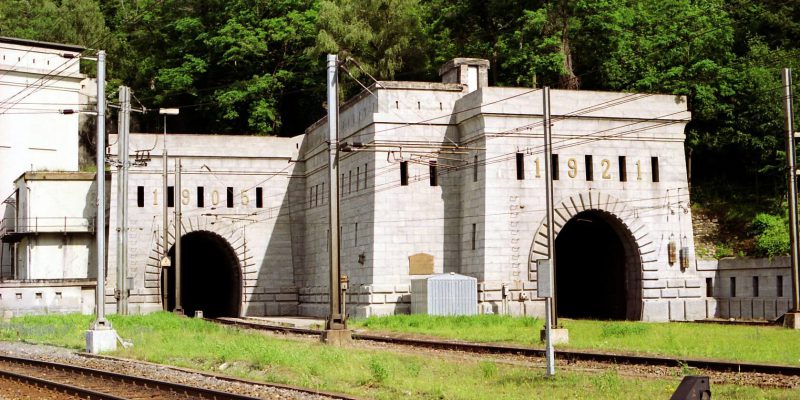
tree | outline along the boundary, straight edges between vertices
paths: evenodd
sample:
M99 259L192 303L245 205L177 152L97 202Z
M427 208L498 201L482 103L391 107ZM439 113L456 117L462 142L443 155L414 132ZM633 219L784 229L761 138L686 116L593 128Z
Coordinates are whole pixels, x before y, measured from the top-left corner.
M319 30L312 53L336 53L343 59L353 57L371 74L380 79L394 79L396 73L404 68L407 61L412 60L416 63L424 63L420 58L423 41L420 13L420 6L418 0L324 0L321 4L317 26Z

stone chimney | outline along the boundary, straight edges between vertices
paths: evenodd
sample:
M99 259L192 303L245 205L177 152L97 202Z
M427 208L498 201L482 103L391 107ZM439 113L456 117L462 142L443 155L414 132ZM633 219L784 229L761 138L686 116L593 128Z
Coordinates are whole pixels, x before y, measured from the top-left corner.
M456 58L447 62L438 70L443 83L459 83L467 86L467 93L472 92L480 88L488 86L488 70L490 65L489 60L473 58Z

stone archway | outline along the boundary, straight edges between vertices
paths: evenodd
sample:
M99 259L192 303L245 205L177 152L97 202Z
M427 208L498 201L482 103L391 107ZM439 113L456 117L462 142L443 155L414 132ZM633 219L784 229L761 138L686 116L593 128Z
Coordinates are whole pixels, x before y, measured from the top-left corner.
M553 225L557 250L559 246L559 234L563 231L566 236L561 241L562 246L571 246L575 247L563 251L602 251L602 247L582 246L577 244L589 237L586 232L592 231L594 235L602 235L609 250L619 252L615 254L598 254L598 260L607 260L607 264L597 263L593 267L610 269L602 273L613 274L624 282L597 282L596 284L610 284L617 290L625 290L625 294L619 294L617 298L598 305L600 311L591 312L591 306L581 311L579 303L574 299L565 302L566 308L556 306L559 312L566 312L567 316L612 319L640 320L642 316L642 271L657 261L656 249L647 229L637 215L637 211L613 196L596 191L577 194L555 204ZM544 220L536 232L532 245L529 259L531 272L535 272L536 261L547 257L547 227ZM583 291L571 287L566 292L571 296L579 296L587 297L582 301L592 301L593 296L598 297L608 295L608 291L596 290ZM574 266L568 269L563 268L560 272L565 279L569 279L569 270L573 279L589 276L598 271L593 270L579 271L583 266ZM559 261L556 257L556 288L565 288L565 284L575 283L582 289L599 289L592 286L595 282L584 281L580 283L559 281ZM587 262L585 258L565 256L565 263ZM620 259L623 264L621 272L614 270L612 259ZM581 228L580 222L595 223L594 228ZM619 249L613 250L615 243L619 243ZM556 292L556 304L560 303Z
M248 251L248 246L244 226L235 221L231 222L217 218L201 215L196 215L184 218L182 229L184 238L197 232L205 232L225 243L225 252L231 256L231 264L235 264L238 269L237 287L230 290L231 297L235 299L237 317L241 315L246 307L246 287L256 286L257 270ZM161 231L156 225L152 239L152 249L148 261L145 274L145 282L153 287L158 287L159 291L158 297L163 309L168 310L174 306L174 297L171 298L169 278L167 288L163 284L163 276L159 261L164 253ZM175 234L174 225L171 220L168 230L168 254L171 258L174 252ZM234 309L232 305L229 310Z
M205 317L237 317L241 315L242 303L242 270L237 255L229 243L221 236L213 232L200 230L187 233L181 237L181 304L184 312L188 315L194 315L196 311L202 311ZM167 310L174 310L176 302L175 249L174 245L168 253L172 261L172 268L167 269L168 283Z

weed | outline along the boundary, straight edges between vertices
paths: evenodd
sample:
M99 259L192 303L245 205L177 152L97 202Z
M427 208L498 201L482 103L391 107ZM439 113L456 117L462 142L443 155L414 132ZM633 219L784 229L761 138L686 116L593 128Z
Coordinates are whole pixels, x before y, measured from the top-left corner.
M386 366L380 361L376 358L372 358L369 362L369 368L371 376L373 382L379 383L383 383L387 380L389 376L389 372Z
M484 361L479 362L479 367L484 378L488 379L492 378L496 376L498 371L497 365L494 362Z
M604 337L620 337L619 338L628 336L641 335L647 332L649 327L647 326L648 325L610 322L602 326L601 336Z

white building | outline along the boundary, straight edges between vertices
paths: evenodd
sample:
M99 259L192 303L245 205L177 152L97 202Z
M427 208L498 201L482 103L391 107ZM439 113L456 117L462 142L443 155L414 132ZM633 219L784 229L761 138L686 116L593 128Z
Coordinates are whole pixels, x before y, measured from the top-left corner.
M536 261L547 255L541 89L488 87L486 60L456 58L441 68L442 82L379 82L340 107L340 225L342 273L349 277L348 314L360 316L410 312L411 281L434 274L454 272L478 279L478 312L542 316L545 308L538 292ZM555 90L551 91L555 211L556 301L560 317L661 321L702 319L719 316L767 318L787 311L788 279L781 268L766 274L760 268L722 268L695 261L684 152L684 128L690 117L683 96ZM181 203L181 303L188 315L201 309L207 316L326 315L328 310L328 132L325 118L293 138L246 136L186 135L136 134L130 138L130 157L147 164L130 168L128 244L129 310L135 314L176 307L175 204ZM9 78L0 79L11 100L0 104L0 112L34 104L13 103L17 90L38 97L52 90L54 98L36 99L40 114L0 113L0 173L9 186L1 234L3 242L0 308L20 312L91 311L93 306L94 175L45 170L77 170L77 118L56 113L70 102L79 102L80 76L76 68L57 81L15 65L35 54L50 54L54 61L71 47L3 39ZM112 167L108 211L107 312L116 310L117 254L117 170ZM163 204L162 149L169 149L168 200ZM181 159L181 191L174 191L176 159ZM26 85L16 81L22 70L30 73ZM49 83L34 91L36 76ZM164 256L171 257L171 267L161 267ZM162 216L167 212L166 247Z
M340 153L340 177L342 269L349 278L348 313L359 316L409 312L411 279L437 273L454 272L475 277L479 283L480 312L543 315L543 303L537 294L535 262L546 254L541 89L488 87L486 60L455 59L442 68L443 83L381 82L341 106L340 140L354 151ZM689 120L685 99L679 96L552 90L552 107L555 161L556 245L559 314L564 316L664 321L705 318L716 314L695 267L683 145L685 125ZM326 315L328 290L327 125L324 118L296 138L172 135L167 142L169 153L183 160L182 194L172 194L183 201L182 278L182 304L188 313L203 308L207 315ZM163 254L161 136L152 134L133 134L130 149L150 150L152 161L131 173L130 226L129 274L135 278L131 300L132 312L171 308L174 303L174 272L168 268L166 292L159 262ZM668 245L671 241L685 252L692 262L669 261ZM173 255L174 217L170 207L168 254ZM114 249L109 253L109 283L114 281ZM112 192L110 232L115 232L115 198Z
M0 37L0 197L0 239L0 309L20 313L65 312L90 312L94 309L95 264L92 260L95 222L94 173L78 173L79 139L79 118L77 113L63 113L63 110L83 109L81 91L86 77L79 72L79 54L85 49L76 46Z

